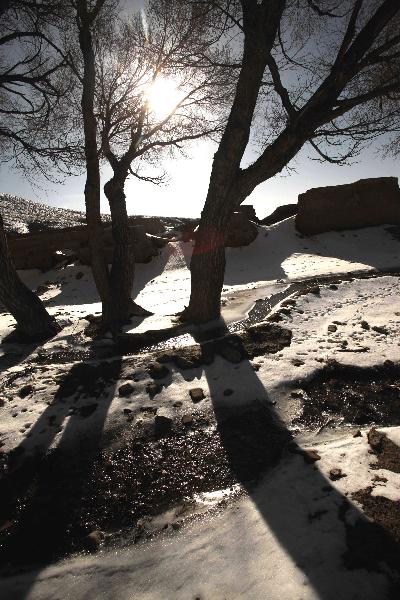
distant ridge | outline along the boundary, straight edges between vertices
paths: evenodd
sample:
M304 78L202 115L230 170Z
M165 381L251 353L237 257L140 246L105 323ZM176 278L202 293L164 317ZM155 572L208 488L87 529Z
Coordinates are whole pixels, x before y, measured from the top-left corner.
M24 199L24 198L6 193L0 193L0 213L3 219L6 232L12 234L32 233L51 229L58 229L68 227L78 226L86 223L85 212L54 207ZM175 228L179 229L186 223L198 223L194 219L174 217L146 217L139 215L132 217L132 220L137 222L146 221L153 222L158 220L160 232L170 228ZM104 222L110 222L110 215L106 214L102 214L102 218Z

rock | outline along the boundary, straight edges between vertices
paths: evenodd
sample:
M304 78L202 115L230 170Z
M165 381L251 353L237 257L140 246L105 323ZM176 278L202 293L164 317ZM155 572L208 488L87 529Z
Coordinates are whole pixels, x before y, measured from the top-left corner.
M400 191L396 177L381 177L383 178L365 179L349 184L334 186L315 188L299 195L298 202L298 212L296 216L296 227L301 234L312 235L332 230L336 231L389 224L400 225Z
M232 217L226 229L225 238L225 246L230 247L236 247L247 246L255 240L258 234L258 228L253 222L248 219L246 215L240 212L235 212Z
M154 379L162 379L166 377L170 372L170 371L166 365L161 364L157 362L153 362L148 365L147 370L150 376Z
M30 384L28 384L24 386L19 390L18 394L20 398L24 398L31 394L33 391L33 386Z
M159 384L154 383L150 383L146 385L146 391L152 399L155 395L156 395L160 393L162 389L162 386Z
M333 481L334 481L338 480L347 476L340 468L332 468L329 473L329 479Z
M261 224L268 226L270 226L283 220L296 215L298 208L298 204L285 204L287 205L282 205L276 208L270 215L265 218L261 220Z
M257 217L255 209L253 205L243 204L237 208L236 212L240 213L246 216L248 220L258 223L260 221Z
M372 326L372 330L373 330L378 333L385 335L389 335L387 334L389 333L385 326Z
M291 391L290 396L296 398L301 398L303 397L305 393L304 390L300 389L295 390Z
M329 289L334 290L338 290L338 285L334 284L330 284L329 287Z
M84 544L86 548L89 552L95 552L99 549L103 539L103 535L101 531L97 530L95 530L90 533L84 538Z
M333 324L329 324L331 325L328 325L328 332L336 332L337 330L337 326Z
M173 421L170 417L161 414L154 417L154 431L156 438L164 437L170 433L172 429L172 425Z
M178 407L177 408L182 406L183 404L183 402L179 400L177 402L176 400L173 404L174 407Z
M321 459L321 457L315 449L303 449L301 453L306 463L311 464L312 464L316 462Z
M133 412L132 409L126 408L123 409L123 414L128 415L129 415Z
M305 364L305 362L303 360L299 359L293 359L292 362L293 365L297 367L299 367Z
M233 391L235 390L228 388L224 390L223 393L224 396L230 396L235 392Z
M192 423L193 421L193 415L191 414L184 414L182 417L182 423L186 425Z
M383 445L384 439L386 438L386 434L375 429L376 428L371 428L371 430L367 432L367 437L369 445L370 445L372 450L377 453L381 452Z
M82 271L78 271L75 276L76 279L79 280L84 276L84 273Z
M191 398L194 403L197 403L204 399L205 397L204 393L202 388L193 388L189 390L189 394Z
M135 388L134 387L130 382L126 382L120 386L118 390L119 396L124 397L128 396L132 394Z
M355 433L354 431L353 438L361 437L362 436L362 432L360 430L357 430Z

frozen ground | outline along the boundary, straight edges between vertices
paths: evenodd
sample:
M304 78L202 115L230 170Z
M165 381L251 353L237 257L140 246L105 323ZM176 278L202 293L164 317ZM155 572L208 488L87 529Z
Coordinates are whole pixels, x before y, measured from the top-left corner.
M177 419L197 413L237 410L255 403L266 406L296 438L300 448L314 448L318 454L310 462L300 453L286 450L280 462L254 488L239 480L244 493L237 498L227 492L195 497L188 512L177 509L151 521L154 532L166 525L168 529L148 541L131 544L127 532L125 544L107 547L91 557L78 555L39 570L10 574L0 581L2 596L8 599L165 599L336 600L397 598L396 592L389 588L392 565L389 559L354 555L354 544L364 548L378 544L369 529L357 539L358 524L366 522L363 505L351 495L371 487L371 495L386 498L397 511L400 500L400 474L379 466L366 437L369 427L361 427L361 436L353 437L357 426L304 430L299 424L303 400L296 389L335 360L342 365L370 367L399 359L400 307L399 278L395 273L368 279L357 277L320 285L290 296L274 308L275 321L292 332L291 344L280 351L235 363L218 356L213 363L183 370L168 363L169 372L152 402L159 414L172 414ZM66 326L58 336L22 360L18 348L4 346L3 353L15 353L15 364L2 373L5 383L15 377L13 385L4 385L0 440L4 452L23 446L27 452L67 445L78 445L89 435L101 435L104 445L113 445L128 429L144 427L142 409L150 404L148 386L152 381L146 369L149 356L124 358L117 381L103 388L102 402L86 419L69 412L69 405L52 405L62 375L73 367L72 358L55 361L50 358L68 351L83 352L93 343L83 333L87 322L79 317L100 310L88 270L76 265L56 272L23 274L34 289L47 281L41 297ZM294 281L337 274L396 269L400 267L400 242L383 227L303 238L295 232L292 218L270 228L261 228L257 240L247 248L229 250L224 292L224 318L227 323L243 319L256 300L268 298L287 290ZM171 325L171 315L182 309L188 298L190 245L175 242L148 265L137 265L136 300L156 314L146 319L133 321L131 331L138 332ZM203 388L205 399L195 408L188 391L195 387ZM12 327L12 319L4 313L0 318L0 330L4 336ZM118 393L120 384L131 382L135 391L127 398ZM394 444L400 444L399 427L384 429ZM92 399L78 396L74 405L78 410ZM340 477L332 480L331 469L341 469ZM29 384L33 387L23 398L19 392ZM54 425L46 424L50 410Z

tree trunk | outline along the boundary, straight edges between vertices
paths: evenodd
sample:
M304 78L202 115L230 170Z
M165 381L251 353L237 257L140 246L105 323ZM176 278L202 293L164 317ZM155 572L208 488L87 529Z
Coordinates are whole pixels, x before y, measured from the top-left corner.
M100 202L100 173L97 143L97 129L94 111L95 77L95 59L91 28L92 24L92 17L88 14L86 1L80 0L77 6L79 21L79 40L84 66L81 105L84 130L86 167L87 175L85 187L85 196L86 216L91 254L91 266L95 283L101 299L104 313L111 304L111 293L108 268L103 248L103 230L101 221Z
M0 300L15 319L17 323L16 333L19 334L28 341L41 341L49 338L55 335L60 329L55 320L49 315L40 299L21 281L14 266L8 247L6 235L4 231L2 218L0 214Z
M181 320L201 324L219 318L221 310L221 294L223 285L225 269L225 238L227 226L236 206L240 203L230 194L222 191L218 194L216 190L212 190L210 186L205 205L202 213L198 231L197 231L190 265L191 277L191 292L189 306L182 312Z
M131 298L135 267L133 243L126 207L124 189L125 177L114 177L103 186L105 193L109 202L112 221L113 251L113 257L111 273L111 304L107 313L107 324L111 324L112 328L116 328L131 317L134 312L134 304Z

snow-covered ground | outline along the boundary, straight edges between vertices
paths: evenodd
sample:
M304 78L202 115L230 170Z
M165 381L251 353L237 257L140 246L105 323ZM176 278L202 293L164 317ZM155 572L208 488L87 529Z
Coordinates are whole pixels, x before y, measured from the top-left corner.
M400 277L394 273L372 278L356 277L320 286L300 294L295 293L273 309L280 314L279 324L292 332L291 344L275 354L268 354L235 364L217 356L212 364L185 370L168 363L169 376L153 401L160 412L174 410L183 417L195 409L188 390L198 386L205 392L204 407L217 412L263 402L290 431L299 433L298 442L302 448L314 448L320 458L310 464L300 453L287 452L255 489L246 488L240 498L228 500L230 493L198 498L187 522L181 518L179 528L170 526L177 521L176 512L163 517L169 527L153 539L113 550L105 549L93 556L76 556L35 572L20 573L0 579L0 593L5 599L126 599L155 600L202 599L291 600L382 599L388 596L389 568L383 563L368 570L363 566L348 567L344 558L349 548L349 528L364 518L361 506L350 497L356 491L372 487L372 494L400 503L400 475L391 471L371 467L376 461L363 428L359 437L352 437L356 429L298 432L295 418L301 414L301 399L291 392L330 362L371 367L389 360L398 363L400 340ZM128 408L136 425L141 409L149 404L148 384L152 381L139 357L135 363L137 377L133 379L131 362L122 365L119 381L104 390L105 408L80 421L62 406L53 407L57 429L44 428L44 417L58 388L60 373L72 364L30 362L37 352L51 354L72 349L84 351L91 343L83 333L87 322L79 317L101 310L89 271L79 265L47 273L29 272L22 275L34 289L48 281L41 296L53 314L65 323L63 331L20 363L7 369L2 377L18 376L14 387L3 388L4 405L1 409L0 438L4 452L22 444L28 452L41 445L46 448L75 443L100 427L106 440L114 440L127 425L124 410ZM223 318L227 324L244 318L257 299L267 299L288 290L292 282L336 274L400 269L400 243L383 227L305 237L297 235L292 218L271 227L261 227L257 240L247 248L229 249L223 296ZM132 321L131 333L171 326L173 314L182 309L188 299L190 244L172 242L149 265L136 265L135 300L155 315ZM14 320L4 313L0 317L0 336L8 334ZM118 394L119 385L129 380L135 392L127 398ZM399 427L385 430L393 443L400 445ZM30 382L32 389L23 399L16 393ZM343 475L333 482L330 470L341 469ZM18 352L18 348L4 346L2 352ZM80 399L76 406L83 405L88 399ZM212 510L206 511L208 501Z

